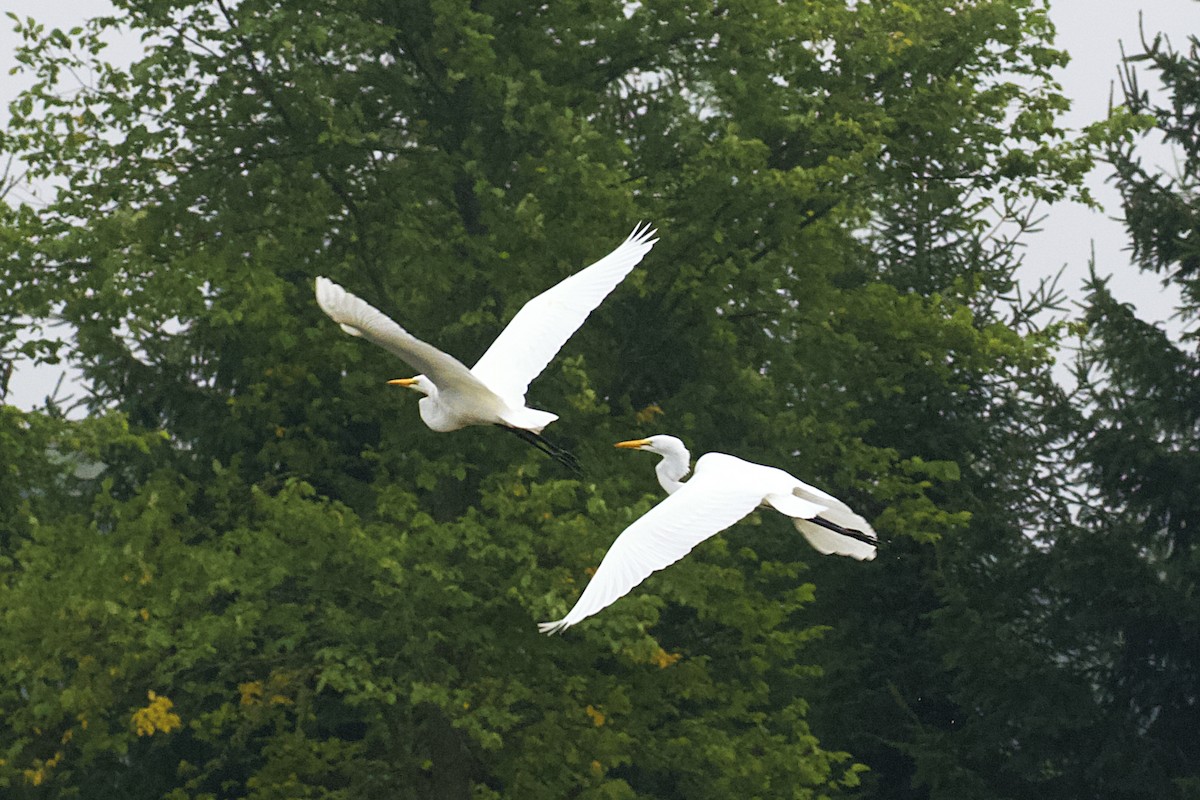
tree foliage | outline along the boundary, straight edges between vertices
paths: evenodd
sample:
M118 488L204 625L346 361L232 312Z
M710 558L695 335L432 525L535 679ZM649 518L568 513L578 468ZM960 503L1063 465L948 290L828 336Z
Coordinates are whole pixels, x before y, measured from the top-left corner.
M18 100L3 145L63 190L45 209L16 208L4 222L4 320L54 313L70 323L93 398L91 419L80 425L9 413L0 443L22 453L1 490L24 510L3 541L0 783L12 792L113 797L814 797L853 791L865 762L877 796L939 790L933 758L967 759L937 744L971 709L930 613L953 591L976 597L956 570L977 569L987 544L956 554L967 533L1016 547L1019 522L988 522L1037 468L1038 426L1025 430L1051 338L1004 314L1016 262L1011 240L987 235L988 203L1019 230L1029 202L1072 194L1088 161L1054 124L1063 102L1047 71L1061 61L1042 2L899 3L581 2L119 0L116 15L65 33L20 20L22 63L38 82ZM656 221L663 239L533 387L531 402L563 414L552 431L581 454L589 473L577 481L494 430L434 435L420 426L410 402L381 386L401 366L330 324L312 302L312 277L325 273L470 364L527 298L610 249L639 217ZM887 542L877 565L818 562L781 520L751 518L562 639L540 638L533 623L564 612L615 535L655 500L651 465L608 444L657 430L793 470L843 496L876 520ZM102 34L117 25L142 33L147 53L125 71L103 62ZM82 454L97 475L74 478L52 452Z
M1200 528L1200 504L1191 488L1200 471L1196 440L1200 415L1200 356L1195 347L1200 294L1196 245L1200 222L1196 177L1200 146L1196 123L1200 99L1200 42L1190 37L1185 50L1177 50L1160 34L1127 60L1122 82L1126 113L1150 123L1145 134L1159 136L1172 146L1177 162L1173 172L1145 164L1136 138L1115 143L1108 153L1122 197L1125 220L1137 265L1178 290L1181 301L1176 318L1181 332L1173 338L1163 324L1140 320L1131 307L1114 299L1105 280L1093 275L1085 318L1088 328L1079 369L1084 415L1079 444L1079 460L1094 493L1079 540L1071 542L1073 554L1089 572L1096 591L1086 600L1069 606L1086 637L1099 678L1099 703L1107 725L1123 734L1095 744L1097 759L1127 796L1196 797L1200 790L1194 767L1200 755L1200 621L1193 602L1200 576L1197 533ZM1161 84L1164 99L1141 88L1139 69ZM1117 767L1137 763L1134 771Z

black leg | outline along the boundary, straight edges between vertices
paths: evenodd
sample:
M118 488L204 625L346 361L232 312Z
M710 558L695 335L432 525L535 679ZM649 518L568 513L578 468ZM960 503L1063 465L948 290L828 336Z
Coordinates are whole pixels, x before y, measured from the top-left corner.
M848 537L878 547L878 542L875 537L855 529L849 529L818 516L810 519L809 521L827 529Z
M574 455L560 446L555 444L539 434L523 429L504 426L500 426L555 460L577 475L582 475L582 468L580 463Z

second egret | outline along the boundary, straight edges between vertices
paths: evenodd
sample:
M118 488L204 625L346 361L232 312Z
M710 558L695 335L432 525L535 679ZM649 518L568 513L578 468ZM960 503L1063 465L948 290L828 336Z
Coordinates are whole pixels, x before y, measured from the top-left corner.
M795 526L819 553L845 555L862 561L876 557L877 536L868 522L839 500L779 469L754 463L721 453L708 453L698 459L693 477L684 484L683 480L689 471L689 452L681 440L671 436L659 435L615 444L619 448L646 450L663 456L655 468L658 480L669 496L629 526L617 537L573 608L560 620L538 624L543 633L559 632L600 611L639 585L645 578L685 557L696 545L736 523L761 506L769 506L791 517Z

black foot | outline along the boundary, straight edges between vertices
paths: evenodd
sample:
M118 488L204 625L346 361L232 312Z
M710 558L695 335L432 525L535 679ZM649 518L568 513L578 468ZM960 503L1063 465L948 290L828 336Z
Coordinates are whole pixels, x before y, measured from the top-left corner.
M579 460L570 452L539 434L524 429L502 426L506 430L512 433L564 466L576 475L582 475L583 471Z

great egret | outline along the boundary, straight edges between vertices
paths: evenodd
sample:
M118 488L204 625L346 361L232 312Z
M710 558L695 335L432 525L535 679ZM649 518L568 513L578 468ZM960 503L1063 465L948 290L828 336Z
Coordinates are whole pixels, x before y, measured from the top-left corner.
M529 383L542 371L584 320L653 247L657 231L639 223L626 240L608 255L527 302L471 370L454 357L417 338L381 312L325 277L315 278L316 299L322 310L348 334L363 337L396 355L423 374L387 382L422 393L418 411L425 424L434 431L447 432L473 425L493 424L504 427L570 467L578 470L578 462L570 454L541 437L543 428L558 418L555 414L525 406L525 396Z
M614 542L573 608L561 620L538 624L542 633L560 632L610 605L654 573L680 560L698 544L744 518L759 506L770 506L793 518L793 523L815 549L824 554L839 554L866 561L875 558L877 538L869 523L841 501L779 469L750 462L722 453L707 453L697 461L694 476L684 484L689 468L689 453L682 441L672 436L659 435L617 443L615 447L651 451L663 456L655 469L659 482L669 496L624 530Z

